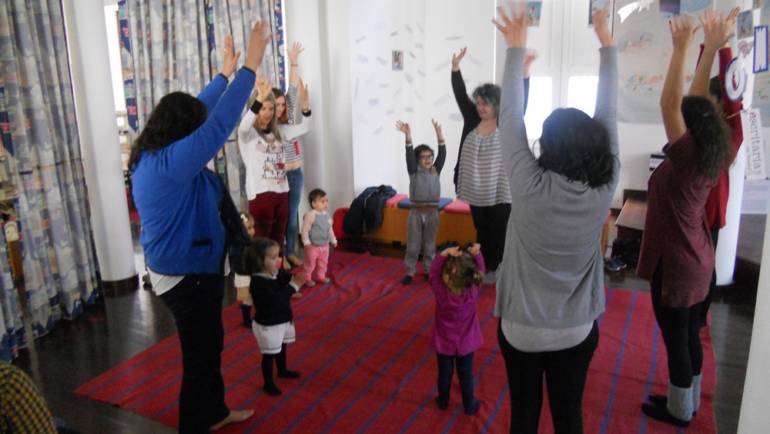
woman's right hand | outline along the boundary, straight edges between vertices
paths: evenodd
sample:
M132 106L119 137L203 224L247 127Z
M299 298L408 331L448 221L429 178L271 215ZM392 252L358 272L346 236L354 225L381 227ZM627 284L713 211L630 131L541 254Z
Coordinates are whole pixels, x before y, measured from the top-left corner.
M730 13L727 17L723 18L720 14L708 8L699 19L704 31L704 39L703 44L705 49L716 51L723 47L732 37L735 26L735 21L741 9L736 7Z
M608 13L608 5L603 8L595 11L592 15L592 20L595 32L599 40L602 47L611 47L614 43L613 38L609 28L607 17Z
M669 21L669 25L671 33L673 46L674 50L682 51L686 51L692 41L694 34L697 29L693 20L689 15L676 15Z
M405 141L406 143L410 143L412 142L410 125L408 123L400 121L396 121L396 126L397 130L401 131L405 136Z
M526 48L528 25L528 14L525 7L517 4L512 7L512 16L509 17L502 6L497 7L499 18L491 20L504 37L508 48Z
M452 71L459 71L460 69L460 64L466 53L467 49L467 47L463 47L458 53L453 53L451 62L452 66Z
M266 78L260 74L258 76L255 84L257 92L257 98L260 102L264 102L268 97L271 92L272 94L272 88Z
M266 47L272 36L270 33L266 33L266 29L268 29L268 22L259 20L253 25L248 44L246 58L244 64L244 66L255 72L257 71L262 61Z
M300 42L294 42L288 52L289 57L291 66L298 66L299 56L304 50L304 48Z

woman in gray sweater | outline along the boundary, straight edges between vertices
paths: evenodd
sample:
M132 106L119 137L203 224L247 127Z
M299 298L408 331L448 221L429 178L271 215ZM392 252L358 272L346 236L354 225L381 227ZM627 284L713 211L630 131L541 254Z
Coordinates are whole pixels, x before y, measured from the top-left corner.
M513 202L522 205L513 208L509 219L503 261L499 269L495 314L500 317L499 344L505 360L511 399L511 432L536 433L542 404L542 389L545 376L555 433L582 433L582 396L588 368L598 341L597 317L604 311L603 258L599 243L601 229L608 212L617 183L619 169L616 114L617 84L617 52L607 25L607 11L599 11L592 17L600 44L601 61L596 108L593 118L574 108L557 109L544 121L540 145L543 153L537 159L529 149L523 116L524 86L524 59L526 50L527 20L524 10L517 10L510 19L500 7L500 20L494 22L504 36L508 47L502 89L499 126L504 165L508 174Z

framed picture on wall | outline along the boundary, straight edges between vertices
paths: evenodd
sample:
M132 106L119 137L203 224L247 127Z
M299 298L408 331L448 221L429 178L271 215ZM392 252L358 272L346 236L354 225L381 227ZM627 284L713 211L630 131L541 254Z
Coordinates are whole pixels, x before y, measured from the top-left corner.
M666 13L675 15L680 13L681 9L681 0L660 0L659 5L659 9L661 13Z
M747 10L740 13L737 18L737 35L738 39L745 39L750 38L754 35L753 26L753 10Z
M605 8L608 10L607 19L612 23L613 14L614 8L614 0L590 0L590 4L588 16L588 22L589 26L593 26L593 14L596 12Z
M528 19L530 24L528 25L535 27L539 27L541 17L542 9L542 1L527 1L527 9Z

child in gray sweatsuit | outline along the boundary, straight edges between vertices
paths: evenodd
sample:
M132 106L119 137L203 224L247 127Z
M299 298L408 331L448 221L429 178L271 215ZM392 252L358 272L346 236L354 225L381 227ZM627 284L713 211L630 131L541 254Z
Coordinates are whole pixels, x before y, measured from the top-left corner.
M435 253L435 244L439 221L438 216L438 208L440 196L440 173L444 165L446 154L446 148L440 124L433 119L433 125L436 132L438 147L438 157L434 160L434 152L429 146L422 144L413 149L409 123L398 121L396 125L397 129L404 133L406 146L406 163L410 181L409 194L411 202L411 206L408 217L407 249L405 260L406 274L401 281L403 285L410 285L416 272L416 266L419 255L422 251L423 267L426 277Z

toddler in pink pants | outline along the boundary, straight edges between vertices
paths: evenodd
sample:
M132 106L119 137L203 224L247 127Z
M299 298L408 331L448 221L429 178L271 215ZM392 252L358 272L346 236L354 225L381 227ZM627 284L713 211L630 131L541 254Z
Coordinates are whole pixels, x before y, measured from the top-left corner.
M332 227L332 220L327 212L328 200L326 193L320 189L314 189L309 194L309 201L312 209L304 215L302 224L301 235L304 246L304 269L306 280L306 286L311 287L315 286L316 282L328 283L330 279L326 276L330 244L336 247L337 243Z

